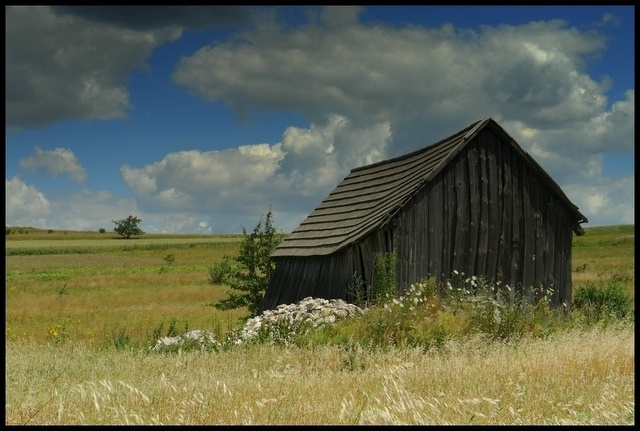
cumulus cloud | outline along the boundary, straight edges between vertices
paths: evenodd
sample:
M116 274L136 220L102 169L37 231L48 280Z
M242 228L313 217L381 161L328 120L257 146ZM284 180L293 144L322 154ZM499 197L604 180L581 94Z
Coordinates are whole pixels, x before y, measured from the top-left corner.
M259 189L265 186L265 182L275 171L282 154L278 145L259 144L252 146L242 146L236 149L221 151L202 152L193 150L168 154L163 160L141 168L135 168L125 165L121 168L123 177L142 207L148 210L163 211L196 211L210 208L223 212L236 212L244 200L250 202Z
M86 119L97 118L101 119L122 118L130 108L129 94L125 85L128 75L132 69L143 67L143 60L159 44L152 35L126 33L105 27L101 28L92 23L71 17L58 17L47 7L8 6L6 10L6 121L8 126L18 128L47 125L53 122L69 118ZM114 45L121 46L117 51L108 48Z
M5 192L6 194L5 206L6 214L6 222L11 225L18 226L45 227L44 221L51 210L51 204L47 198L39 191L34 187L26 184L15 176L10 180L6 180Z
M589 225L634 224L634 176L625 176L612 181L610 179L599 177L588 183L577 183L565 184L564 191L576 202L581 202L581 212L586 215L589 220ZM617 220L613 224L611 220Z
M85 169L77 160L74 153L69 149L61 148L57 148L51 151L45 151L36 146L34 155L21 160L19 165L23 168L32 171L42 171L51 174L55 177L59 175L68 175L74 181L78 183L83 183L87 177L87 173Z
M174 80L205 100L226 102L242 117L256 108L262 110L280 109L301 112L316 124L322 124L332 114L362 131L384 126L388 131L379 157L401 155L435 142L483 117L493 117L536 159L561 186L577 178L602 180L602 163L607 154L633 152L634 108L634 90L629 88L623 100L609 102L606 95L610 83L608 77L596 82L587 72L587 62L605 51L607 39L603 33L581 31L560 20L518 25L485 26L476 31L445 25L438 28L411 26L396 28L383 25L362 25L357 20L357 7L337 20L330 7L323 16L293 29L287 29L269 22L241 39L204 47L191 56L183 57L174 74ZM348 173L346 162L330 171L325 159L353 153L340 148L320 145L310 133L303 139L290 132L296 146L283 139L283 149L289 148L288 159L281 164L292 176L312 165L326 168L324 172L316 170L316 177L322 181L323 175L341 177ZM367 137L351 135L351 145L360 145ZM351 168L363 161L351 159Z
M47 196L35 187L26 183L14 176L11 180L6 179L6 225L11 226L28 226L40 228L86 230L97 230L101 228L111 231L114 227L113 220L120 220L131 214L141 214L144 222L146 215L138 210L135 202L130 198L119 197L107 191L92 192L87 190L82 190L65 196Z
M322 125L312 125L307 129L292 127L285 129L281 143L248 145L222 151L185 151L168 154L162 161L139 168L124 165L121 169L122 175L143 210L151 212L192 212L198 214L215 214L230 215L248 212L256 214L271 205L296 213L303 212L320 201L341 179L342 174L357 165L361 165L381 160L384 154L384 148L390 137L388 125L376 125L370 129L357 129L343 117L333 116Z
M450 24L438 28L404 27L399 29L378 25L360 25L355 18L334 25L335 14L326 13L323 21L310 23L288 31L276 25L265 25L255 32L244 34L244 39L205 47L181 61L174 75L175 80L206 100L223 100L244 116L252 107L267 109L281 108L304 112L313 122L319 122L328 111L343 115L356 122L389 122L395 127L420 119L428 125L437 124L444 118L467 118L471 120L499 114L507 121L522 121L534 127L552 127L572 121L586 121L601 112L606 105L605 84L593 81L585 71L584 56L597 54L605 48L605 36L595 33L582 33L560 21L541 22L518 26L485 27L479 32L454 28ZM414 133L406 139L416 139Z
M215 41L180 60L173 75L174 81L205 101L226 103L244 120L256 112L300 112L309 126L283 128L280 143L253 143L228 150L171 152L144 166L121 166L122 177L131 190L135 204L155 230L183 231L255 224L255 216L270 206L290 230L353 168L413 151L435 142L484 117L494 117L542 166L593 223L599 220L633 220L632 175L614 181L604 175L603 165L610 154L633 154L635 90L631 87L619 101L607 99L610 77L595 79L588 72L589 61L607 50L607 39L601 28L584 32L559 20L516 25L487 26L472 30L446 24L439 27L364 25L359 20L360 7L317 8L307 22L289 28L264 14L254 27L224 41ZM7 127L43 126L64 119L122 119L132 108L127 86L130 71L146 69L145 59L158 47L181 36L185 28L245 23L248 11L234 8L139 8L37 7L7 7L6 12ZM52 174L66 174L78 181L87 175L77 161L37 149L35 155L23 161L23 169L45 169ZM102 200L91 193L87 200L103 211ZM605 16L603 22L615 22L617 17ZM251 219L241 219L241 214L250 214Z

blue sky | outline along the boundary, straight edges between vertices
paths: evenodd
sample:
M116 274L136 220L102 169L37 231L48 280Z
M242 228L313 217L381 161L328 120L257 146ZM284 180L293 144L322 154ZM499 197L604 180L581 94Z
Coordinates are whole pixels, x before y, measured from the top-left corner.
M112 230L114 221L136 214L145 232L233 233L252 228L271 207L277 229L290 233L353 168L411 152L436 142L485 117L493 117L551 176L590 221L585 227L634 223L634 8L630 6L519 7L515 6L247 7L91 7L7 6L6 19L6 225L75 230Z

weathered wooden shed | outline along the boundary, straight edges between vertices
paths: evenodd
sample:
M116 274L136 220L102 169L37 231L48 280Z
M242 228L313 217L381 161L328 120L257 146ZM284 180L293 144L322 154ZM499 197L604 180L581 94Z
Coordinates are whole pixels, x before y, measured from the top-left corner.
M381 256L395 249L397 259L396 284L400 292L411 284L429 277L442 281L449 278L454 270L509 285L515 292L527 294L534 290L553 288L552 305L570 304L572 288L571 275L572 234L585 234L580 224L588 221L546 172L492 118L486 118L437 143L403 156L353 169L322 202L272 253L276 268L261 305L261 311L276 308L279 304L294 303L308 296L352 301L349 286L354 286L354 273L366 284L373 283L374 262Z

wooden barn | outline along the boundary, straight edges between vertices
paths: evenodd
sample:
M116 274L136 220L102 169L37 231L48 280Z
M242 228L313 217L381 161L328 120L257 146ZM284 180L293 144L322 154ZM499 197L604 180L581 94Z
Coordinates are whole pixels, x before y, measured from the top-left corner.
M351 294L355 273L366 285L373 282L374 265L378 258L395 249L397 259L396 282L398 294L411 284L431 277L440 281L450 278L454 270L509 285L515 292L531 296L532 288L553 289L552 306L570 305L572 289L571 270L572 234L585 234L580 224L588 221L546 172L492 118L486 118L437 143L403 156L353 169L329 195L274 251L275 270L259 311L276 308L280 304L294 303L308 296L329 299L336 298L353 302Z

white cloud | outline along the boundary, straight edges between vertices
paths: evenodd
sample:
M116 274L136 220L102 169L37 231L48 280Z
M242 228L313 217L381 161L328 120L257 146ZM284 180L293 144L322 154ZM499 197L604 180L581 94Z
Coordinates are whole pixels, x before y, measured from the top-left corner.
M345 117L331 114L324 125L313 124L307 129L292 127L286 128L282 141L282 149L285 153L278 172L278 177L286 186L281 193L288 194L319 197L319 193L328 192L353 168L385 159L386 147L390 141L391 133L389 123L375 124L368 128L358 128Z
M258 144L254 146L243 146L236 149L205 152L195 151L185 151L168 154L162 161L140 168L134 168L124 164L121 169L123 178L144 210L174 212L192 211L232 213L253 200L256 193L267 188L266 181L273 175L282 156L279 145Z
M227 103L243 118L251 112L288 111L302 113L309 121L309 127L286 127L278 144L257 143L222 151L185 151L166 154L161 160L141 167L121 166L122 175L136 202L124 199L125 207L138 208L155 229L181 231L202 229L202 222L215 233L230 226L256 224L255 216L273 204L276 220L292 230L352 168L427 146L484 117L492 116L530 153L594 223L612 224L619 220L633 221L633 176L615 181L604 174L603 163L608 154L634 154L634 88L629 88L622 100L607 100L610 78L593 79L588 72L588 61L607 50L606 34L595 31L583 32L559 20L512 26L483 27L476 31L457 29L448 24L437 28L359 24L357 8L326 9L307 23L287 29L265 19L254 29L225 42L215 42L182 59L175 70L174 80L206 101ZM126 85L132 70L146 69L144 61L159 45L180 36L184 24L174 25L165 15L153 17L157 25L148 23L117 25L117 16L90 19L90 10L74 15L56 14L48 7L7 7L7 126L45 125L61 119L121 118L132 108ZM77 181L87 176L78 162L54 151L23 159L25 169L46 169L53 174L68 174ZM85 201L110 214L100 198L90 192ZM85 206L87 213L101 215ZM189 13L182 20L195 19ZM52 201L52 208L63 208Z
M248 145L222 151L185 151L168 154L163 160L137 169L124 164L121 169L122 175L142 209L148 212L214 214L222 216L247 213L258 214L265 211L271 205L297 213L306 211L310 206L319 204L322 199L342 178L353 167L380 160L384 154L385 146L390 137L389 125L376 125L370 129L356 129L345 117L331 116L324 125L313 125L307 129L289 127L284 131L281 143Z
M48 199L34 187L26 184L16 177L14 177L10 180L6 179L5 193L6 191L6 224L16 226L45 227L45 222L46 218L51 211L51 205Z
M576 205L580 207L580 211L590 220L586 226L596 226L620 224L634 224L634 176L627 176L613 181L605 177L600 177L588 183L574 183L565 185L563 189Z
M21 160L19 165L23 168L32 171L43 171L53 175L55 177L66 174L77 183L83 183L87 177L87 173L84 167L79 163L74 154L70 149L62 148L57 148L51 151L45 151L36 146L34 155Z
M208 101L223 101L236 109L241 116L253 109L284 109L302 112L316 124L322 124L328 111L341 121L348 121L350 129L370 130L384 126L388 133L377 132L379 153L370 161L406 153L436 142L478 119L489 116L497 120L546 170L563 188L580 179L586 189L595 188L611 200L606 190L610 180L604 176L602 166L606 153L632 153L634 129L634 89L628 89L624 100L609 102L606 95L610 82L605 76L599 83L590 77L586 68L588 59L596 57L606 49L606 35L596 32L583 32L559 20L519 25L484 26L478 31L456 29L448 24L436 29L408 26L398 29L381 25L360 25L352 15L338 26L319 20L285 31L276 24L265 24L253 33L245 33L242 40L208 46L181 60L174 75L174 80ZM330 178L340 179L365 160L345 146L368 145L367 137L343 133L344 139L330 142L311 127L309 132L299 137L293 127L283 139L282 148L288 155L281 165L290 178L299 178L291 187L308 188L305 181L331 182ZM577 200L594 212L616 218L614 212L603 209L611 205L621 213L634 213L627 200L606 204L593 198L588 204L577 191L568 198ZM343 127L337 120L329 120L336 131ZM610 220L598 215L595 220ZM346 147L338 150L339 141Z
M115 196L107 191L92 192L84 190L68 195L58 196L47 196L32 186L26 184L15 176L10 180L6 180L6 217L5 222L7 226L29 226L41 228L80 230L97 230L101 228L111 231L114 227L113 220L120 220L132 214L140 214L133 199Z

